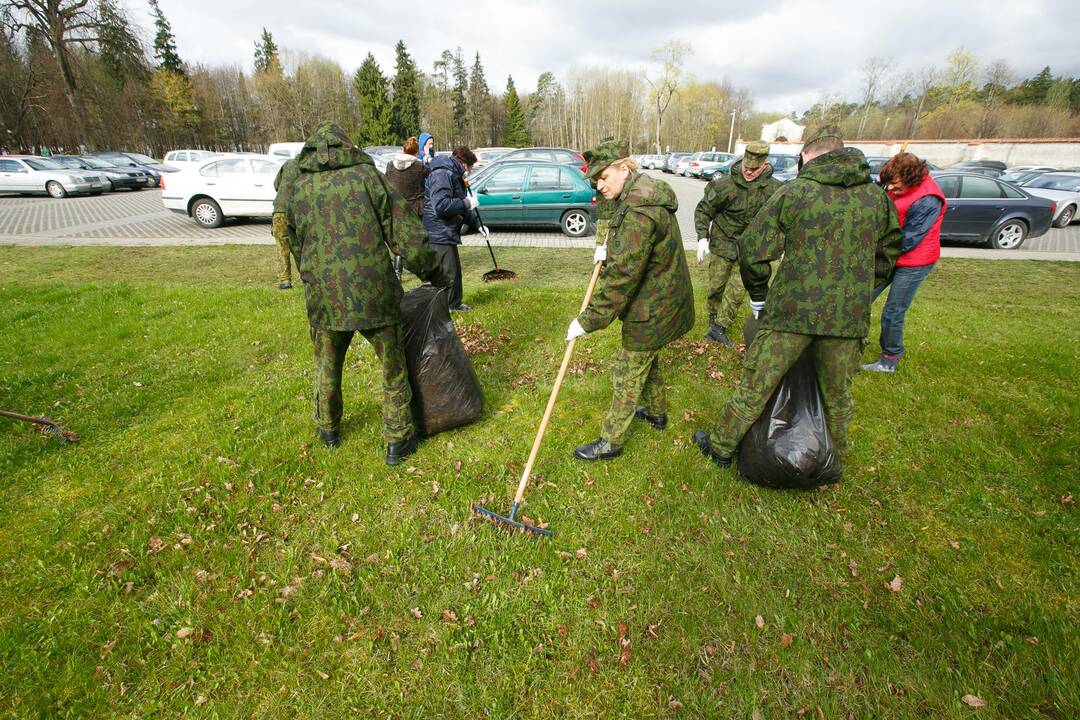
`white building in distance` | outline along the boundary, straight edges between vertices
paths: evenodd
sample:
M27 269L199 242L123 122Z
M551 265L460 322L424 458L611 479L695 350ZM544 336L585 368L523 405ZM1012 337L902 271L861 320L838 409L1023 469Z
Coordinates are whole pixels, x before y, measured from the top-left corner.
M788 118L783 118L779 120L762 126L760 139L771 143L778 140L801 141L805 127L798 124Z

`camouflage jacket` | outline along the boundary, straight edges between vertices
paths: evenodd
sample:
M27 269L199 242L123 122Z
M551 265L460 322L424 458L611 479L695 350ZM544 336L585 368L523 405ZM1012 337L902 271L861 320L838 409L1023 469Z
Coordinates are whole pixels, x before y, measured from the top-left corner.
M304 283L309 325L327 330L360 330L399 322L402 289L392 267L391 252L403 256L407 268L424 279L440 284L446 279L435 255L428 246L423 225L406 200L394 192L368 155L354 145L340 128L326 122L309 138L291 171L289 162L279 174L280 184L274 208L280 207L286 237Z
M677 200L669 184L638 173L628 179L611 218L606 262L589 306L578 318L582 327L590 332L607 327L617 317L622 320L622 342L625 349L639 351L657 350L688 332L694 324L693 292L676 214Z
M873 289L889 280L900 252L902 238L895 207L882 189L870 181L868 163L860 150L850 148L823 154L805 165L796 179L789 181L773 196L746 229L739 242L741 274L752 301L766 300L761 327L793 333L859 338L867 335ZM783 256L775 278L770 285L770 262Z
M730 175L717 177L706 185L703 198L696 206L694 218L698 238L708 238L710 252L729 260L737 260L737 241L747 226L767 200L781 187L782 183L772 178L773 172L771 165L751 182L747 182L742 174L741 160L730 168Z

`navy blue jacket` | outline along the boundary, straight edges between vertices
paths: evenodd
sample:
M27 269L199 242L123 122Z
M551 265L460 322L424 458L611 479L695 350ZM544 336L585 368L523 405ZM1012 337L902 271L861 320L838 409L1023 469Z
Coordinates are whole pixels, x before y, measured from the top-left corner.
M431 162L430 172L425 181L425 199L422 219L429 236L429 244L461 245L460 230L465 223L476 229L480 228L477 214L469 208L464 180L464 165L451 156L438 156Z

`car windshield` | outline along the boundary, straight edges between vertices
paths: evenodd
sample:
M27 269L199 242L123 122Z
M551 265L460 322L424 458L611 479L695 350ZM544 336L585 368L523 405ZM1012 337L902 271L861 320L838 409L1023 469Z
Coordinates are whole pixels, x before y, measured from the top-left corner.
M133 159L136 162L141 164L154 165L159 164L158 161L145 155L140 154L136 153L126 153L126 155Z
M32 168L39 171L56 170L61 170L65 169L63 165L55 161L42 158L25 158L24 162Z
M113 163L96 158L83 158L83 162L96 169L102 169L114 167Z
M1045 189L1074 192L1080 192L1080 177L1058 176L1048 176L1044 175L1033 180L1025 186L1030 188Z
M83 169L79 159L75 158L53 158L53 162L59 163L61 165L66 168L75 169Z

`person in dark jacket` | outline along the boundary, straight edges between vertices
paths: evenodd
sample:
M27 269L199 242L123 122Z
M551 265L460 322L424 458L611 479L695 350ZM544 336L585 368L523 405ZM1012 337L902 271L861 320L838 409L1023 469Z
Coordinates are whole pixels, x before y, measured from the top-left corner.
M395 190L406 199L418 216L422 216L424 199L424 180L429 172L418 157L419 147L418 139L410 136L403 145L403 151L394 156L388 164L385 175L388 181Z
M862 366L863 371L895 373L901 356L904 352L903 335L905 317L917 291L940 257L940 228L946 211L946 199L930 173L926 162L911 153L902 152L890 159L880 170L880 181L896 206L903 237L900 257L897 261L888 296L881 314L880 357L875 362ZM874 300L884 291L885 286L875 287Z
M425 167L429 166L435 157L434 136L426 132L420 134L418 142L419 149L418 156Z
M487 237L488 229L480 224L478 215L475 211L479 204L477 197L466 190L465 178L477 160L475 154L467 146L458 146L450 156L436 156L430 166L430 172L425 182L423 221L429 236L429 243L439 258L441 266L450 280L449 307L457 311L470 311L470 307L462 302L463 292L460 261L458 247L461 243L461 227L466 224Z

